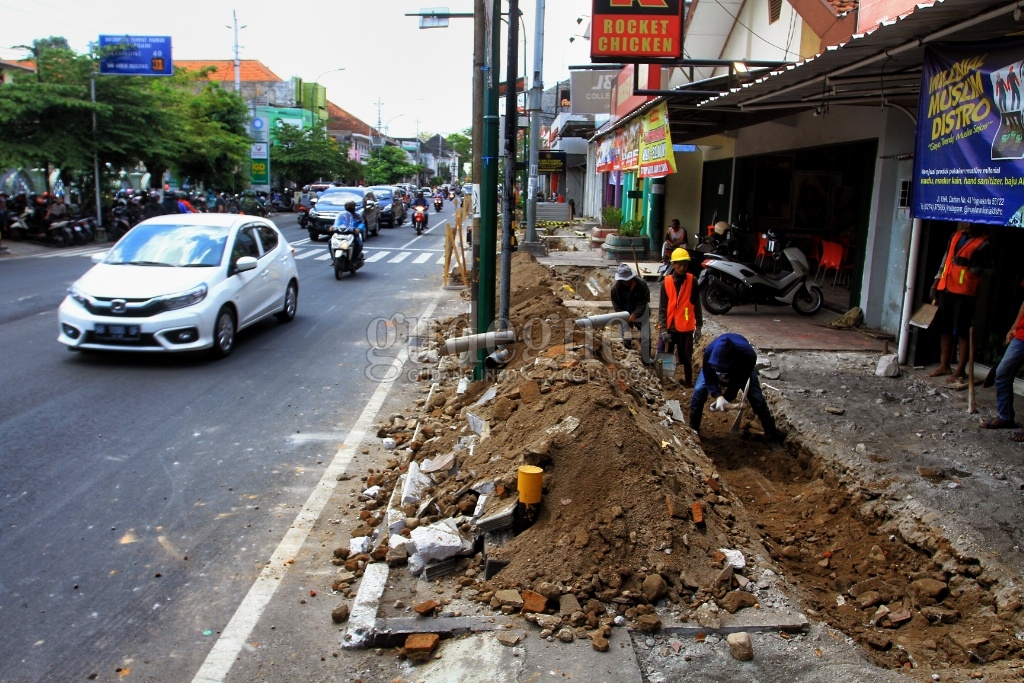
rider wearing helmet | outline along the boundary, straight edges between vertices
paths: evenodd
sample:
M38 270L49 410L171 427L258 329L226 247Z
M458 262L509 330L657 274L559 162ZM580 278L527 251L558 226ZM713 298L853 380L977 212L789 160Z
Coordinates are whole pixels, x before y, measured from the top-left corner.
M251 190L246 190L242 192L242 196L238 203L239 212L243 214L254 216L260 215L259 206L255 192Z
M343 231L349 231L355 233L355 241L352 259L353 263L358 263L362 256L363 231L365 230L365 224L356 211L356 201L350 200L344 204L345 210L339 213L328 233ZM333 252L330 245L330 233L328 243L328 250L331 255L330 264L333 268L334 262Z
M667 331L670 343L675 346L678 362L684 368L684 386L689 387L692 383L692 358L694 341L700 338L702 323L702 310L699 291L695 277L689 272L690 256L685 248L676 248L671 255L672 271L662 281L659 303L659 317L658 328Z

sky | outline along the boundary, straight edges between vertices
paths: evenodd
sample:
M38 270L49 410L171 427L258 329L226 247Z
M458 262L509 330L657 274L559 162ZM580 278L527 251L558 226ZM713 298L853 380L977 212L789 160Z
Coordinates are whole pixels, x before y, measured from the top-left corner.
M19 59L29 54L15 47L51 35L64 36L75 51L85 52L100 34L172 36L173 59L233 59L232 10L238 11L240 59L258 59L284 80L297 76L326 87L328 99L371 125L381 124L388 136L408 138L424 132L448 134L471 127L473 19L452 18L448 28L418 29L418 19L404 14L440 7L443 0L342 0L294 5L286 2L215 0L127 4L107 0L0 0L0 59ZM545 0L543 75L545 87L568 78L568 66L589 63L589 41L579 38L570 43L569 37L583 33L589 22L592 0ZM537 0L519 0L525 26L527 74L532 74ZM473 0L447 0L450 12L472 12ZM523 31L520 27L519 56L520 74L523 62ZM508 36L502 23L501 51L504 55ZM502 65L501 81L507 73Z

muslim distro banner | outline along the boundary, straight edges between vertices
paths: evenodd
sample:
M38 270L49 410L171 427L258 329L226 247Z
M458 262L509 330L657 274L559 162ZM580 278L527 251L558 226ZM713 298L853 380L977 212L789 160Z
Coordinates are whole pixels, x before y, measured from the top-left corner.
M639 146L639 177L659 178L675 173L676 169L674 154L670 136L667 103L663 101L644 115L642 123L642 133Z
M915 160L914 216L918 218L1018 226L1024 225L1024 135L1021 72L1024 59L1024 41L1002 43L942 45L927 48L924 61L917 128Z

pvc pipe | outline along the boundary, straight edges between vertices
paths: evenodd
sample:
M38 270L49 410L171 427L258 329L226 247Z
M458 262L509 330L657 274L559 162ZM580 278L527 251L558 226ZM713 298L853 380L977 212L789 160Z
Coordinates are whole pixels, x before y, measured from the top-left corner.
M575 321L576 326L591 327L594 329L602 329L610 324L616 323L622 325L628 322L630 314L627 310L619 312L581 318Z
M440 351L440 355L453 355L468 352L474 352L482 348L491 348L502 344L515 342L515 330L503 330L494 332L458 337L447 340Z
M915 218L912 224L912 230L908 261L903 304L898 345L898 361L901 365L906 363L909 341L909 321L913 314L914 284L918 267L921 236L923 223L921 219Z

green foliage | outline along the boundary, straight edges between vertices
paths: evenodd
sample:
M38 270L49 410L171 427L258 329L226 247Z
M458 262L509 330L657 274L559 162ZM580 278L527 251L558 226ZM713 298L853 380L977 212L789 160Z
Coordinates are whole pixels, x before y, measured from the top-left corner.
M460 133L453 133L445 137L446 142L451 145L462 162L471 161L472 153L472 148L471 129L467 129Z
M328 135L325 121L316 120L312 128L304 130L297 127L285 124L275 130L271 158L271 168L274 173L286 181L290 180L297 185L303 185L316 178L342 179L352 171L348 164L347 149L343 150L336 140Z
M400 147L386 146L374 151L369 159L367 159L365 169L367 184L372 185L391 184L402 181L406 178L417 175L424 170L424 166L411 163L407 159L406 153Z
M618 207L612 206L607 206L602 208L601 212L602 222L602 226L611 229L617 230L621 227L623 219L623 213Z
M618 235L625 237L635 237L640 235L643 225L642 219L636 218L632 218L622 222L620 227L618 229Z
M217 83L207 83L196 96L183 98L182 108L187 114L180 132L185 143L171 164L178 176L189 179L193 186L202 185L218 188L232 188L243 187L247 184L248 164L250 145L247 130L248 110L244 102L236 92L223 90ZM156 166L156 159L147 165Z

